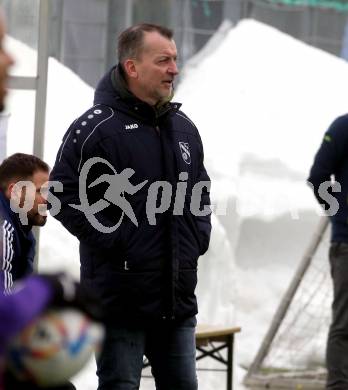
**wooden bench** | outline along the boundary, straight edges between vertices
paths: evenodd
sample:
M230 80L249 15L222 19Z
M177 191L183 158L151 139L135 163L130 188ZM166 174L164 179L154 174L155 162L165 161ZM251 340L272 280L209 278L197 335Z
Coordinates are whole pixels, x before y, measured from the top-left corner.
M234 335L242 330L240 327L231 327L215 326L202 324L198 324L196 331L196 345L197 353L196 360L198 361L206 357L209 357L214 359L226 366L224 370L226 373L226 385L227 390L232 390L233 384L233 357ZM226 349L227 351L227 358L223 357L220 352ZM221 371L217 369L199 369L197 370Z
M242 330L240 327L231 327L215 326L202 324L198 324L196 331L196 347L197 351L196 362L204 358L209 357L216 360L224 365L225 369L207 368L199 368L196 370L213 371L226 371L226 385L227 390L232 390L233 382L233 357L234 335ZM149 367L149 363L147 359L144 359L143 368ZM222 350L226 350L226 357L225 359L221 353ZM150 376L143 375L145 378Z

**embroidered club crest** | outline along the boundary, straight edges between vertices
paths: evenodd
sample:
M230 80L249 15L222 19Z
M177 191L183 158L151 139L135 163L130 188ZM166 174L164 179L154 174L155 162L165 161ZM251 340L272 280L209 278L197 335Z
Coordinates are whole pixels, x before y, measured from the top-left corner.
M190 151L189 143L183 142L180 141L179 144L181 154L183 159L186 164L191 164L191 160Z

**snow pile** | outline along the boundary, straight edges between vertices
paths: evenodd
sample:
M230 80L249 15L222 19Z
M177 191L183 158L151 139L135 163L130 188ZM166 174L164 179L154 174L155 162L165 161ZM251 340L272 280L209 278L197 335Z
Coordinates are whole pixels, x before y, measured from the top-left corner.
M348 83L348 68L345 61L307 45L275 29L252 20L244 20L226 34L225 38L211 55L186 67L175 98L183 103L183 110L191 116L201 132L209 167L231 182L238 199L239 213L244 216L257 215L269 218L295 209L313 207L311 194L302 186L315 152L321 140L324 131L335 116L347 112L346 95ZM296 196L292 192L297 181Z
M237 336L235 352L238 364L249 364L256 351L282 294L308 241L317 217L314 212L317 208L310 191L304 183L315 152L328 125L337 116L345 112L348 86L348 66L344 61L306 45L274 29L251 20L245 20L226 32L224 40L216 39L217 46L210 54L205 51L185 68L175 99L183 103L183 111L191 117L199 129L205 146L206 165L213 180L212 194L221 209L227 204L227 215L213 216L214 229L210 251L199 261L199 281L200 321L210 323L240 325L243 333ZM49 67L45 149L45 160L52 165L64 133L72 120L91 105L94 91L69 70L51 58ZM69 235L55 220L50 217L47 226L41 230L40 253L40 266L41 270L67 269L77 277L79 265L77 240ZM34 93L26 91L11 91L7 108L11 113L8 138L8 154L20 151L30 153L32 149L34 104ZM10 51L20 54L16 74L31 74L37 54L20 43L9 38ZM200 374L200 389L222 388L226 376L204 372ZM90 367L78 376L76 383L79 389L89 390L95 387L94 362ZM142 389L152 388L148 381L144 381ZM238 369L239 382L244 370Z
M199 295L201 303L211 299L211 294L222 289L228 296L233 286L232 279L237 281L237 292L230 300L230 308L237 309L237 325L242 325L242 334L237 336L236 352L238 363L244 366L250 363L272 318L280 298L284 292L307 245L318 219L319 209L305 181L315 153L326 129L333 119L347 111L346 94L348 83L348 67L345 61L303 43L270 27L252 20L244 20L226 33L225 39L219 42L210 55L200 55L188 63L184 70L175 98L183 104L183 109L198 126L205 148L206 164L213 178L212 193L214 201L228 200L227 216L218 216L225 229L225 233L233 253L233 258L226 257L224 262L217 264L211 252L200 262L215 275L216 282L209 285L200 284ZM228 274L234 257L236 262L235 273L224 280L219 277ZM213 387L209 384L203 385L204 390ZM224 321L223 314L218 320Z

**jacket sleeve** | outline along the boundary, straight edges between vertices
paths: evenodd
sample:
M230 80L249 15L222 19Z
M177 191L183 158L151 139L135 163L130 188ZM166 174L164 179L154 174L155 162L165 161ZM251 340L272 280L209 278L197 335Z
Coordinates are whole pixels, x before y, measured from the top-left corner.
M86 139L78 140L75 134L80 131L74 121L63 138L63 142L57 156L56 161L50 176L50 181L56 181L61 183L62 187L62 193L58 190L50 192L49 201L51 204L51 214L62 223L65 228L82 242L92 245L97 248L111 248L119 239L120 233L118 229L107 234L91 224L86 216L85 212L70 206L81 204L79 189L79 182L81 171L84 162L93 157L107 158L107 152L102 142L86 141ZM115 215L111 218L105 210L92 214L100 224L107 227L114 226L117 219ZM95 171L91 173L88 177L90 183L93 177L100 177L104 172L107 167L99 163ZM89 204L94 203L92 199L101 200L103 193L98 199L88 197ZM59 212L53 211L53 204L57 204ZM88 187L88 181L85 186Z
M11 294L7 295L0 293L0 353L2 352L10 338L22 329L46 308L52 297L52 292L48 283L38 276L32 276L17 285L14 289Z
M7 294L10 293L13 284L12 263L15 252L15 249L13 243L14 238L13 237L14 228L7 220L1 220L1 239L2 237L1 245L2 243L0 258L1 258L0 277L0 287L1 293Z
M199 232L201 235L201 248L200 255L203 255L208 249L210 240L211 230L211 211L208 215L195 217ZM211 181L205 168L204 163L204 154L202 142L199 134L197 130L200 152L199 163L197 182L208 182L210 187ZM210 206L210 188L203 187L201 202L201 209L206 206Z
M332 174L337 180L337 176L342 166L343 161L347 159L348 133L348 116L341 116L332 123L325 134L319 149L315 155L314 162L311 168L307 182L313 187L314 194L319 203L323 205L327 211L329 204L319 195L319 188L322 183L327 182L331 182L331 178ZM327 191L330 195L333 192L332 187L329 187Z

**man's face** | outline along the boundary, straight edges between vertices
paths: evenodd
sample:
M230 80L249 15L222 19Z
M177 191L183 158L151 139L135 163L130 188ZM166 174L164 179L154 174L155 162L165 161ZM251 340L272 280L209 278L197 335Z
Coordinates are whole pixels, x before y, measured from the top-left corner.
M47 213L39 212L39 205L47 205L47 196L48 190L47 183L49 179L49 173L41 170L35 172L30 180L34 185L36 190L34 196L33 203L33 207L27 212L28 222L29 226L41 226L45 225L47 218ZM24 195L26 194L22 193L22 200L24 201Z
M7 85L6 87L8 76L8 72L9 68L14 62L12 58L3 47L3 43L5 32L4 22L3 20L3 16L0 12L0 111L4 110L4 102L7 91Z
M133 80L134 84L141 93L141 98L153 105L160 101L165 99L171 96L173 88L173 81L178 72L176 61L177 57L177 49L174 41L162 36L157 32L146 32L144 36L143 48L138 59L134 60L136 72L136 76Z

